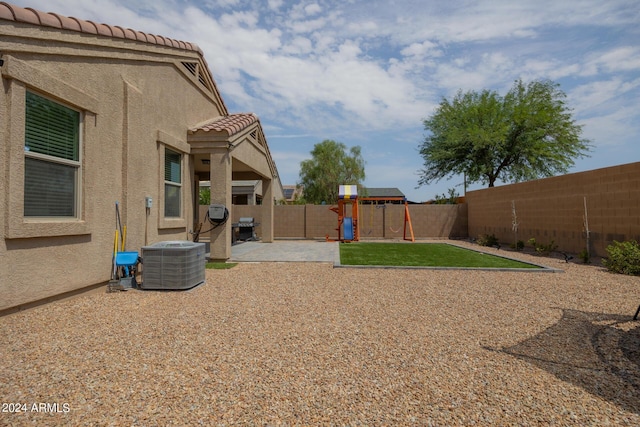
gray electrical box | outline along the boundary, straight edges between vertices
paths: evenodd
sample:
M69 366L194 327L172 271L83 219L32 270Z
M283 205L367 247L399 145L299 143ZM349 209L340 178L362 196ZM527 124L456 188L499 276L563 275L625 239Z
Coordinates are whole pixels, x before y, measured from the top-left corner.
M223 221L225 218L225 211L226 209L224 205L220 204L211 204L209 207L209 219L213 221Z

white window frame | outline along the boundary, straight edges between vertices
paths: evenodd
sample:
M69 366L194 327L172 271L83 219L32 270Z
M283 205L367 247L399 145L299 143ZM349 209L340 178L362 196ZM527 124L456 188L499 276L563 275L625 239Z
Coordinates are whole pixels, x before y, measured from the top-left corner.
M166 219L175 219L183 217L183 179L182 174L184 167L184 154L180 152L165 146L164 151L164 199L163 214ZM167 154L171 153L180 157L178 163L180 169L178 172L178 177L179 181L167 180L167 174L173 175L172 171L167 172ZM167 186L175 188L178 190L178 208L177 206L178 215L167 215L167 208L168 197L167 192Z
M184 140L175 137L164 131L158 130L156 139L158 152L158 203L154 203L158 219L158 229L181 229L186 230L189 225L188 219L191 214L189 202L192 196L191 178L190 177L193 172L189 163L190 155L190 145ZM165 216L165 176L165 157L166 149L181 155L181 171L180 217L169 217Z

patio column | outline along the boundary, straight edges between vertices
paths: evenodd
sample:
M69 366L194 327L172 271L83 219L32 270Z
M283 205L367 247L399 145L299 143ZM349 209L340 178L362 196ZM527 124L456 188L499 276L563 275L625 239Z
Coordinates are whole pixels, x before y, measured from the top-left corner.
M273 188L273 180L263 178L262 183L263 194L262 205L262 218L261 222L262 232L262 241L266 243L271 243L274 239L274 211Z
M226 222L210 231L210 260L219 261L225 261L231 257L232 207L232 167L231 156L229 152L226 148L214 148L210 155L210 166L211 204L222 204L229 210L229 216ZM215 224L206 224L205 226L211 227Z

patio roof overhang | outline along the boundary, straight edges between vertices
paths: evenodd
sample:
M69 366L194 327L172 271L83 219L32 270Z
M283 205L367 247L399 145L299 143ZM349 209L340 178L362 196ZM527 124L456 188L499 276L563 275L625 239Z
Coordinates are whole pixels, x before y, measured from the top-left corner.
M191 147L191 153L194 157L194 166L196 175L202 180L209 180L210 168L208 162L210 154L214 151L226 150L231 157L233 179L272 179L277 178L277 172L266 142L259 120L253 113L242 113L214 119L190 129L188 135L188 142Z

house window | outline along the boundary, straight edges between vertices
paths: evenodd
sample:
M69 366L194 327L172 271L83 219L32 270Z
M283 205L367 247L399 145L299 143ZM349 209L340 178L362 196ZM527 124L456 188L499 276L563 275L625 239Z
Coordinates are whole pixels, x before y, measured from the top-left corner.
M81 166L80 159L80 112L28 91L26 97L25 137L24 217L78 217L78 186Z
M182 158L181 154L165 148L165 217L181 217L181 158Z

